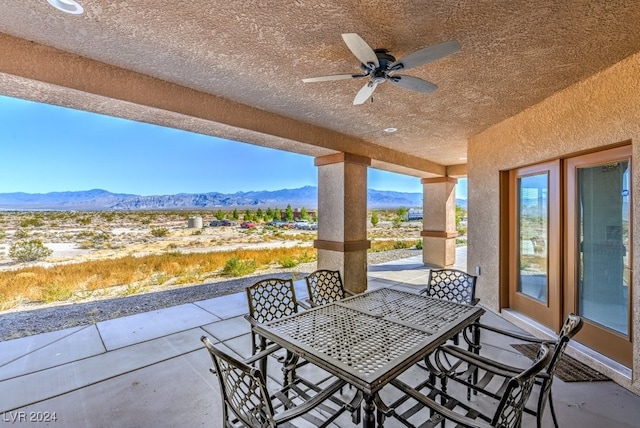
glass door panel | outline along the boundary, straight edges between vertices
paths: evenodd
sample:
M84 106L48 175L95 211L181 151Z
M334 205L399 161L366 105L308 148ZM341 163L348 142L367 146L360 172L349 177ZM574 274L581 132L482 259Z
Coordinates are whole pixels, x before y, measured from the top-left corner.
M566 159L566 214L565 219L566 241L564 315L573 312L583 317L584 325L576 340L629 367L632 363L632 347L630 326L632 274L630 267L632 243L631 221L631 150L630 145Z
M604 327L608 328L624 335L628 335L629 279L629 261L627 249L629 244L629 161L622 161L577 169L579 246L578 269L579 274L578 295L578 314Z
M548 223L549 209L548 195L549 191L549 175L547 171L539 174L518 178L518 208L519 250L519 265L517 291L522 293L546 305L548 296L548 255L549 227Z
M553 161L509 171L509 200L513 202L509 215L509 306L555 330L559 327L561 320L560 283L561 277L559 249L561 245L560 216L558 208L560 204L560 161Z

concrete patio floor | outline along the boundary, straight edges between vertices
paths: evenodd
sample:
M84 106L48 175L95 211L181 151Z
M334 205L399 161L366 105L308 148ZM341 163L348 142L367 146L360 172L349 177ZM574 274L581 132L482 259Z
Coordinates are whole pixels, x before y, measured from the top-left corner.
M204 334L242 357L248 357L250 353L249 324L241 317L248 311L244 292L222 297L106 321L92 325L0 342L0 426L105 427L169 427L222 426L221 405L216 377L209 372L212 362L199 339ZM556 378L554 382L554 395L557 413L561 427L640 427L640 398L611 381L566 383ZM419 256L369 267L369 288L394 287L415 292L424 286L428 273ZM483 337L483 351L515 364L526 366L531 362L506 343L494 338ZM489 312L483 318L483 322L518 331L516 326ZM307 296L303 281L295 284L299 299ZM459 251L457 265L464 268L466 264L466 251ZM347 414L335 426L353 426ZM524 427L535 426L535 419L525 415ZM547 410L543 426L552 426L550 415ZM395 427L400 425L390 419L385 426ZM417 372L407 372L404 377L424 375Z

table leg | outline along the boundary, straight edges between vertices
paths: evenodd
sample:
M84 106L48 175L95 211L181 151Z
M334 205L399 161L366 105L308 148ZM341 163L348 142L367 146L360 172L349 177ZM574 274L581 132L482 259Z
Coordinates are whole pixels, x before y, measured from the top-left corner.
M474 347L473 352L478 355L480 354L481 344L480 342L481 338L481 329L477 324L479 323L479 319L477 319L472 326L473 330L473 339ZM478 368L475 368L473 375L473 383L475 386L478 382ZM471 392L468 388L467 395L469 401L471 397ZM478 391L474 390L472 395L477 395Z
M376 423L374 411L376 407L374 401L375 395L365 394L364 399L363 408L364 412L363 419L363 428L375 428L375 421Z

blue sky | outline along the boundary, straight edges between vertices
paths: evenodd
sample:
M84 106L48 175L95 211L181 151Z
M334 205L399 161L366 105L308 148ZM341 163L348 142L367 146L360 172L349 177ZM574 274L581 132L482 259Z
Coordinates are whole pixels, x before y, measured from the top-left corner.
M0 193L18 192L35 193L87 190L98 188L113 192L146 195L213 192L230 193L241 191L296 188L308 185L317 186L317 170L310 157L168 128L8 97L0 96ZM372 189L408 192L422 192L422 187L418 178L371 169L368 174L368 187ZM457 197L466 198L466 180L462 180L457 190Z

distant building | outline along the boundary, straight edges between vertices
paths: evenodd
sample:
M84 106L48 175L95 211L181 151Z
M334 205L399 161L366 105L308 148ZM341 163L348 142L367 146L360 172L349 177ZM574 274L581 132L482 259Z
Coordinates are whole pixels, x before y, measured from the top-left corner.
M188 228L194 228L201 229L202 227L202 217L189 217L188 220Z
M300 209L296 208L293 211L294 220L302 219L301 218L301 214ZM308 216L312 218L316 216L316 211L314 210L307 210L307 212ZM286 220L286 212L285 210L281 210L280 215L281 213L281 220L284 221Z
M414 208L407 210L406 219L408 221L417 220L421 220L423 217L423 210L421 209L412 209Z

